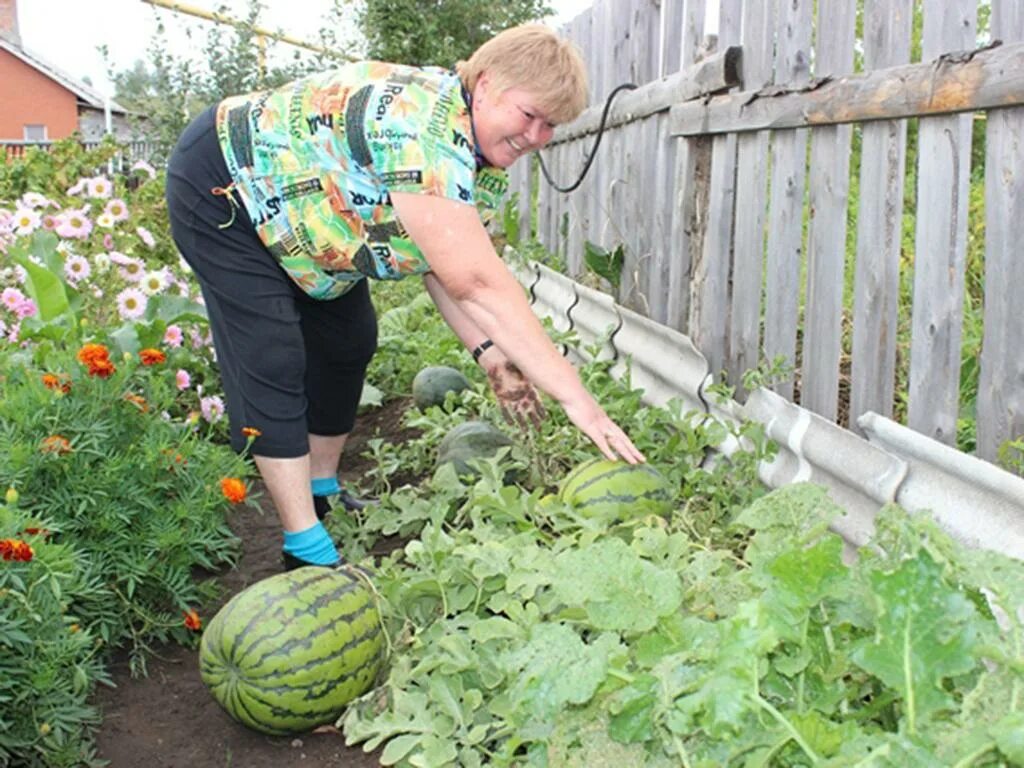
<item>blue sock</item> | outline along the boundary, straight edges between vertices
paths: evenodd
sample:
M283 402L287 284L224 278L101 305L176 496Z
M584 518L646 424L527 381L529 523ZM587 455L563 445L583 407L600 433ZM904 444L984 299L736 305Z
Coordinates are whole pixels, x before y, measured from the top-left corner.
M284 531L284 551L299 559L314 565L334 565L340 561L340 556L333 542L322 523L318 521L315 525L302 531L294 532Z
M341 489L336 476L324 478L314 478L311 482L311 488L313 496L325 496L334 495L340 493Z

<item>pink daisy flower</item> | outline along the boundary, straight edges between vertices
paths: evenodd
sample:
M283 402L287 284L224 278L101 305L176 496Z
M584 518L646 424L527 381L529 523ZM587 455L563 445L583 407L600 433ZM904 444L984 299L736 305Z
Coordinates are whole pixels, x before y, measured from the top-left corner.
M156 178L156 172L152 165L143 160L138 160L130 168L131 171L138 171L144 173L150 179Z
M14 312L16 309L27 297L18 288L9 287L4 289L0 295L0 302L10 311Z
M116 300L119 314L123 320L133 320L142 316L145 312L147 304L147 297L142 291L136 288L129 287L124 289L118 293Z
M31 208L40 208L52 205L51 201L40 193L30 191L23 194L20 201L21 205Z
M86 180L86 193L88 197L95 198L109 198L113 190L111 182L104 176L100 175Z
M112 234L106 233L103 238L103 247L109 251L113 250L114 246L114 240Z
M183 369L179 369L176 373L175 377L177 389L182 391L188 389L191 385L190 373Z
M84 279L87 279L91 273L91 267L87 259L82 256L75 254L70 254L65 262L64 269L64 273L68 281L75 284Z
M20 236L24 236L30 234L41 225L41 217L39 213L33 209L28 207L19 207L15 212L13 216L14 233Z
M20 319L36 315L38 310L36 303L30 298L26 298L14 308L15 315Z
M148 229L140 226L136 228L136 232L139 237L146 246L151 249L155 246L155 239Z
M145 274L145 265L143 261L139 259L129 258L120 264L118 270L121 276L128 282L137 283L141 282Z
M64 212L56 229L56 233L61 237L85 239L89 235L93 227L92 222L81 211L73 210Z
M115 222L123 221L129 218L129 212L125 201L119 198L114 198L108 201L103 212L109 214Z
M225 409L223 401L220 397L215 395L201 398L200 403L200 409L203 417L207 422L212 423L216 422L223 416Z
M171 347L177 348L182 346L184 335L181 327L175 324L172 324L167 327L163 339L164 343Z
M71 187L66 190L66 194L70 196L76 196L81 194L86 190L87 181L85 178L81 178Z

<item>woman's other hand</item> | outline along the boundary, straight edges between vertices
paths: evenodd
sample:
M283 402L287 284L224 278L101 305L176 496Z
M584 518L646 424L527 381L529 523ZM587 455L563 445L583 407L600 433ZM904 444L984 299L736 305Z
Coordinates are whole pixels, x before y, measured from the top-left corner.
M526 430L530 424L539 429L546 414L537 391L518 367L503 355L493 355L494 359L487 361L484 367L491 387L505 419L510 424L516 425Z

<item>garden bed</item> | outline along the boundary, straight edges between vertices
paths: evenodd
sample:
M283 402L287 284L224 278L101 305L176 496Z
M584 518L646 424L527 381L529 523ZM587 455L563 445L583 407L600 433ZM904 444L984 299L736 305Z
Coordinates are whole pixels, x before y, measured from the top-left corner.
M132 678L127 654L119 654L110 668L115 688L100 686L96 702L104 718L97 736L98 755L109 762L111 768L136 768L142 764L156 768L219 768L236 765L261 768L339 764L354 768L378 766L378 755L364 753L360 746L346 747L340 731L330 726L300 737L272 737L249 729L229 717L211 695L199 676L198 650L175 644L160 648L148 664L148 677ZM238 567L215 576L223 591L221 603L251 584L281 571L280 528L272 503L260 484L254 489L261 494L258 511L248 507L235 508L228 519L231 528L244 544ZM343 465L343 475L356 479L370 464L361 455L369 438L378 437L389 442L399 442L410 434L400 423L405 404L401 401L370 411L357 422ZM384 554L398 545L397 539L381 540L373 554ZM216 611L216 603L200 612L210 618Z

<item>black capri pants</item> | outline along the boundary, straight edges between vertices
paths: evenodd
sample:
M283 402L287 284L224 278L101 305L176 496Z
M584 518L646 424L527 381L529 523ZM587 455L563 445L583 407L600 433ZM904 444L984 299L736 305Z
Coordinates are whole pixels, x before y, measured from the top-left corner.
M240 452L248 442L242 428L256 428L260 433L252 445L252 454L278 458L293 458L309 453L308 434L334 436L348 433L353 426L367 366L377 347L377 322L365 278L341 297L326 302L309 297L294 283L261 242L243 206L233 207L223 195L213 195L212 189L229 187L231 179L216 136L214 106L196 118L184 131L168 162L166 193L171 230L175 244L198 278L207 309L225 394L232 448Z

